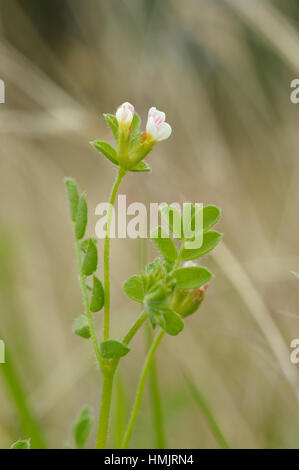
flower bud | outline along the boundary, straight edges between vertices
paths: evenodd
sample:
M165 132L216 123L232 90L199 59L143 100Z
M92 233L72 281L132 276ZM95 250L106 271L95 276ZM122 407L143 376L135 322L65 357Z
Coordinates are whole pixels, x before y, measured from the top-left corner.
M120 126L123 125L130 126L135 112L134 106L129 103L130 102L126 102L119 106L116 112L116 118Z
M135 112L134 106L129 103L130 102L126 102L119 106L116 112L116 118L119 124L118 130L117 147L117 154L119 163L125 168L129 168L130 166L128 153L129 151L129 147L131 131L131 125Z
M146 295L146 300L147 304L156 304L161 302L166 299L170 292L170 290L166 284L162 282L154 288L151 292Z
M205 293L210 283L207 283L202 286L194 289L175 289L172 295L171 302L171 307L180 315L184 318L196 312L200 305L203 300Z

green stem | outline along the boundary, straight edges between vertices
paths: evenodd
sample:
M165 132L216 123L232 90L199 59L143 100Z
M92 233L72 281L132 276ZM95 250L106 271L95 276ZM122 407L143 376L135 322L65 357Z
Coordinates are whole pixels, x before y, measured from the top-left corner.
M126 395L124 385L120 371L115 375L114 389L113 408L112 415L113 413L112 428L112 449L119 449L121 445L123 435L125 428L126 421L127 403Z
M87 317L91 336L92 341L96 356L98 362L100 366L102 366L103 360L101 356L98 342L97 338L93 319L92 314L90 310L89 300L88 295L86 281L86 277L82 273L82 261L80 243L78 240L75 240L75 244L77 256L77 260L80 277L80 282L83 301L85 313Z
M110 197L108 211L107 215L106 234L104 248L104 288L105 294L104 317L104 340L109 339L110 329L110 269L109 265L110 245L110 233L114 204L117 192L122 179L125 175L126 171L120 168L114 183Z
M103 334L104 340L109 339L110 333L110 268L109 264L110 248L110 232L115 200L119 186L126 173L126 171L120 168L112 188L112 191L110 196L107 216L106 233L104 248L104 290L105 294L104 317L104 329ZM106 447L109 426L111 405L114 374L118 363L108 361L104 361L101 359L103 378L101 405L99 419L96 449L105 449Z
M166 442L164 428L164 422L163 415L162 404L159 386L157 366L155 358L153 358L152 363L149 374L149 388L151 405L153 418L154 428L156 443L156 447L159 449L166 449ZM149 348L152 341L153 335L151 326L147 323L146 328L147 343Z
M140 328L146 319L147 318L147 314L143 311L142 311L137 318L124 337L123 336L122 342L128 345L137 332Z
M0 371L3 375L8 391L17 411L18 419L20 420L23 436L25 438L31 438L31 445L33 449L45 449L47 446L40 424L31 406L26 390L16 367L15 362L13 359L6 346L5 351L5 356L6 362L0 365Z
M122 341L124 344L128 345L137 332L143 324L147 318L147 314L143 311L142 311L137 318L123 338ZM113 370L115 371L120 360L120 358L118 358L113 360L112 365Z
M100 414L99 421L97 443L97 449L105 449L106 445L108 432L110 415L112 396L112 392L113 380L120 358L111 361L107 368L102 367L103 374L104 380L103 379L102 393ZM129 330L124 337L123 342L128 345L132 339L140 328L148 316L145 312L141 312Z
M128 425L125 433L121 448L126 449L128 445L131 436L136 420L140 407L142 399L147 377L156 351L162 339L164 334L164 330L160 330L156 336L149 350L146 358L144 364L139 381L135 399L132 410Z
M109 425L112 396L112 392L114 375L115 370L103 373L103 384L102 389L101 404L98 429L96 445L96 449L105 449L107 441Z

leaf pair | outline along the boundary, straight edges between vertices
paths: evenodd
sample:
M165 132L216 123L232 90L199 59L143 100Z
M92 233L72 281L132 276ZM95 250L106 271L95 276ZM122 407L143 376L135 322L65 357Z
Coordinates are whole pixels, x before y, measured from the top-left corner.
M94 274L93 279L93 285L91 299L89 308L91 312L98 312L103 308L104 304L104 289L102 284L100 280ZM82 315L75 319L73 327L73 332L77 335L83 338L89 339L91 336L88 319L86 315Z
M81 249L85 254L84 260L82 266L82 273L86 276L92 275L96 271L98 262L98 256L96 244L96 239L92 238L88 238L81 243ZM91 312L97 312L103 308L104 304L104 290L103 286L101 282L96 275L93 275L93 284L91 300L90 304L90 308Z
M84 236L87 224L87 205L86 196L84 192L80 197L76 183L72 178L66 178L65 181L66 187L69 203L71 219L74 223L74 228L75 236L77 240L81 240Z
M90 143L112 163L117 166L119 166L119 164L116 151L111 145L106 142L102 141L94 141ZM141 161L135 166L128 171L135 172L149 172L152 170L151 169L147 163L143 161Z
M203 225L202 227L203 235L202 245L198 248L188 248L184 247L181 253L181 257L183 261L192 260L197 258L206 254L215 248L222 238L222 234L216 231L210 231L209 229L215 225L220 218L221 212L219 208L215 206L206 206L201 209L202 213L196 211L195 207L192 206L190 227L194 231L196 226L195 221L195 217L202 217ZM176 260L178 255L176 247L173 240L161 225L152 231L151 238L166 261L172 265ZM180 213L176 207L168 206L161 209L161 215L162 219L169 227L176 238L182 239L185 232L184 227L185 222L182 218Z

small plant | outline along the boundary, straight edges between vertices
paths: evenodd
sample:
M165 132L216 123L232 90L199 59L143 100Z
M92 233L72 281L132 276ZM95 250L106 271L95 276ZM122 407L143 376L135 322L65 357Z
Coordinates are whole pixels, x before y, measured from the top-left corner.
M106 449L110 419L112 394L115 374L122 357L130 353L130 342L141 327L146 323L157 332L149 348L141 373L130 417L122 439L122 448L127 448L135 423L141 403L146 382L157 348L165 334L175 336L182 332L187 317L197 311L204 298L208 286L213 276L205 267L195 264L194 260L206 254L215 248L222 238L220 233L211 229L219 220L221 213L217 206L205 206L199 210L195 205L188 203L189 220L184 211L182 216L178 210L171 206L164 207L161 211L161 217L179 243L175 242L162 226L158 226L151 234L151 239L162 255L145 266L142 272L134 275L124 282L123 288L129 299L140 304L140 313L121 340L110 336L110 233L113 209L118 189L123 178L130 172L147 172L152 171L144 159L153 149L157 142L167 139L171 134L171 127L165 120L165 114L152 107L149 111L145 132L140 131L141 120L131 103L124 103L117 110L115 115L104 114L105 119L113 134L116 144L115 148L108 143L100 140L95 141L91 144L116 167L117 173L110 196L103 253L104 275L103 284L96 274L98 263L98 240L94 238L84 238L88 220L88 210L86 197L84 193L80 195L75 181L69 177L65 180L73 229L80 284L85 312L74 321L73 332L83 338L91 340L103 380L96 445L98 449ZM88 408L84 406L73 427L73 436L77 448L83 448L92 425L92 418ZM102 334L98 335L95 328L94 316L104 308ZM199 246L190 248L190 242L200 236L201 242ZM195 230L198 217L202 220L199 233ZM17 445L26 447L26 440Z

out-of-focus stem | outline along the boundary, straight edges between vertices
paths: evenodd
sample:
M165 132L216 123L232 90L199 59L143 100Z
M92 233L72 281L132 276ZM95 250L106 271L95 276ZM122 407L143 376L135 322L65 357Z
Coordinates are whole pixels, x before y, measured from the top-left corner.
M31 407L23 384L15 366L13 359L6 347L5 354L5 363L0 365L0 371L3 375L4 380L10 395L14 403L18 416L20 420L23 433L22 437L31 439L31 445L33 449L45 449L47 447L43 433L34 412Z
M147 378L155 353L164 335L164 330L161 329L158 333L154 339L146 357L142 371L140 377L136 395L131 414L127 428L124 437L121 448L126 449L128 445L132 432L133 431L140 407Z
M157 364L154 356L150 369L149 374L149 390L150 398L153 420L156 445L157 449L162 449L166 448L165 429L164 423L162 403L160 391L159 386ZM146 324L146 329L147 343L149 348L152 341L153 335L152 330L150 324Z

